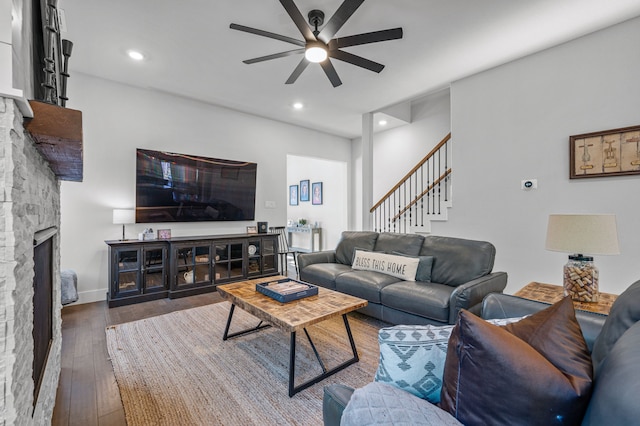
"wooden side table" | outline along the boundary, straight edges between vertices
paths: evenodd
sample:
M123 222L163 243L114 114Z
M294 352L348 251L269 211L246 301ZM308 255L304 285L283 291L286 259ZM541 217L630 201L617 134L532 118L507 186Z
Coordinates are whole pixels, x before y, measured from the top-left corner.
M514 296L545 303L552 304L562 299L564 295L562 286L535 282L531 282L514 294ZM573 301L575 309L608 315L612 305L618 296L613 294L599 292L599 302L593 303Z

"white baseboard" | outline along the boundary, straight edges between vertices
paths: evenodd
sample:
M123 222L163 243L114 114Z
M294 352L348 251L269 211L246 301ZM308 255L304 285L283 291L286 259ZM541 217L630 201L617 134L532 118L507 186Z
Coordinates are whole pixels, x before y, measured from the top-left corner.
M76 305L96 302L101 301L105 301L107 298L107 289L105 288L103 289L94 290L88 291L78 292L78 300L72 303L64 306Z

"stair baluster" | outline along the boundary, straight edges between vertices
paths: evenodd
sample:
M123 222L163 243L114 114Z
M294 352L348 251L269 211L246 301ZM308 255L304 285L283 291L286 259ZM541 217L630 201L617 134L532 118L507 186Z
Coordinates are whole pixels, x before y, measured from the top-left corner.
M398 232L402 233L415 232L428 232L430 228L430 221L442 218L446 213L446 209L443 210L443 206L449 207L451 186L450 181L452 172L449 163L449 155L451 134L450 133L433 148L430 153L426 156L382 198L369 210L373 217L373 229L378 232Z

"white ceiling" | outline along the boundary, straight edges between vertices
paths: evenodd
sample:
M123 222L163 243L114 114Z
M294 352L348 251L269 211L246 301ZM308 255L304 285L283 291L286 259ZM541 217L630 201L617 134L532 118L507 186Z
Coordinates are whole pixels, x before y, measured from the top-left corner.
M318 64L311 64L293 85L283 84L301 59L298 55L247 65L242 60L290 50L296 46L275 40L229 29L232 22L304 40L278 0L59 0L59 7L65 11L67 31L62 36L74 42L69 72L80 72L131 85L158 90L350 138L361 135L361 115L421 96L448 86L452 81L640 15L640 0L366 0L336 35L344 36L397 27L403 27L404 39L346 48L350 52L386 65L380 75L340 61L332 61L344 84L334 89ZM343 0L295 0L304 17L312 9L324 10L327 21ZM136 64L126 56L127 49L140 49L148 58ZM299 112L290 106L297 100L307 106Z

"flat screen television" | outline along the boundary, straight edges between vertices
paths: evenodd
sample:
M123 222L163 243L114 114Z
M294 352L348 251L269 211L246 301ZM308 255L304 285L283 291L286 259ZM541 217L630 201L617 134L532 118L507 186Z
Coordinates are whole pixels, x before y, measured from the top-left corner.
M255 219L255 203L257 164L253 163L142 149L137 149L136 174L136 223L220 221L249 221Z

